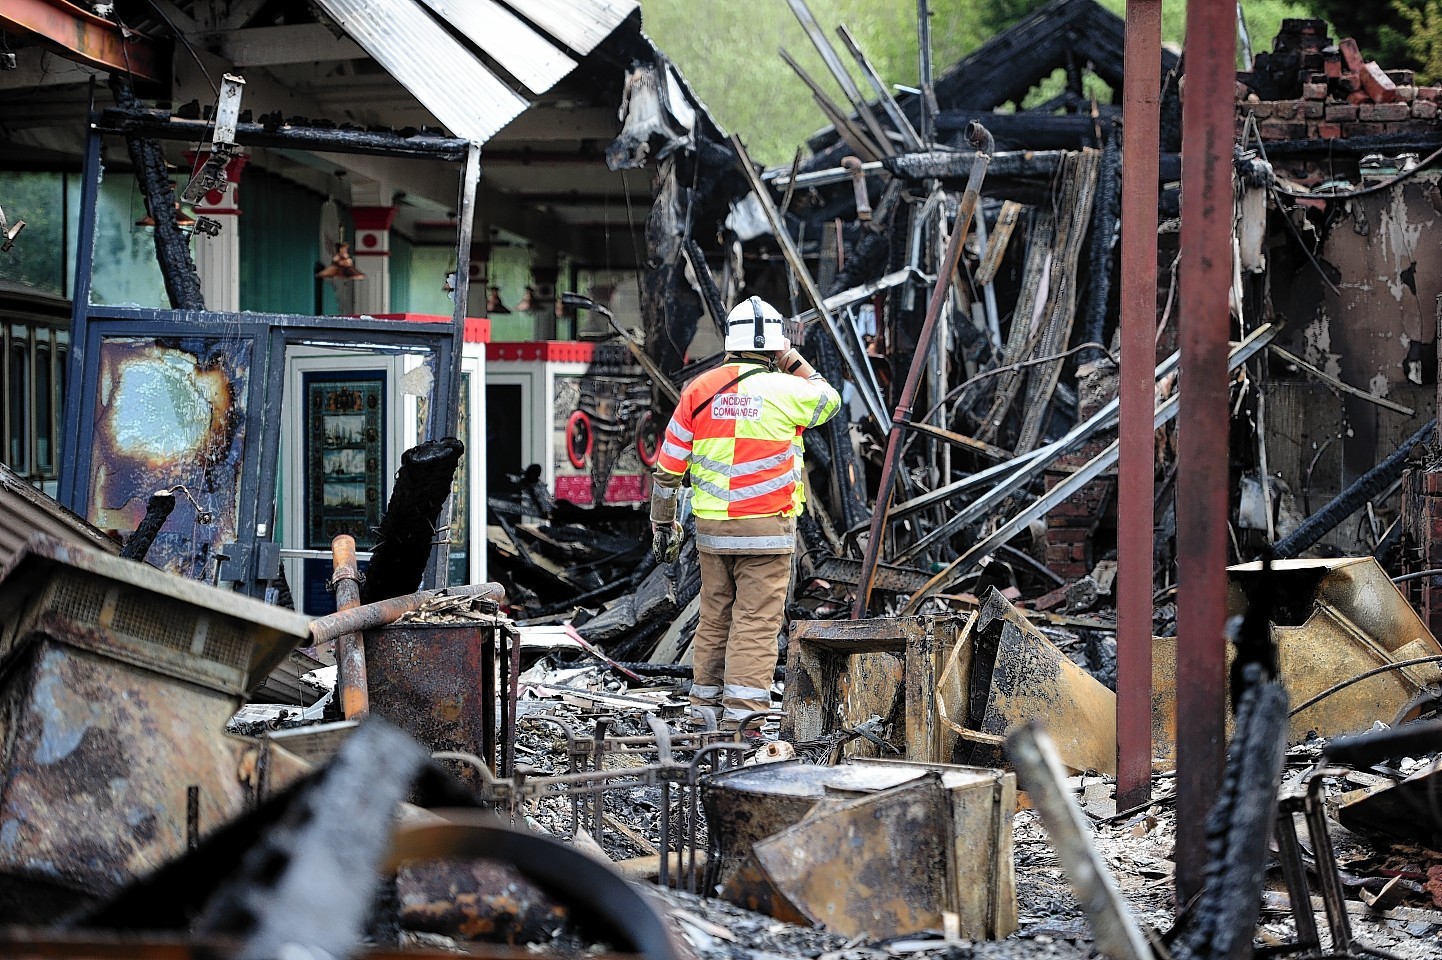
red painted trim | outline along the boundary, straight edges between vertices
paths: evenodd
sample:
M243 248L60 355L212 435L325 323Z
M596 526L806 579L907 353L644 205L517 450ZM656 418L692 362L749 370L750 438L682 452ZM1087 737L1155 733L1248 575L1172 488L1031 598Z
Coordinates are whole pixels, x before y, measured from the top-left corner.
M352 220L356 231L366 230L387 231L391 228L399 209L394 206L356 206L351 208Z
M594 360L595 344L591 342L567 341L531 341L527 342L500 342L487 344L487 361L528 362L566 362L589 363Z
M388 250L371 250L351 249L352 257L374 257L378 258L391 256L392 252ZM448 322L451 318L445 318Z
M465 323L465 343L489 344L491 333L491 325L488 318L467 317ZM453 317L446 316L404 312L396 313L370 314L374 319L395 320L417 323L440 323L449 324L453 323Z

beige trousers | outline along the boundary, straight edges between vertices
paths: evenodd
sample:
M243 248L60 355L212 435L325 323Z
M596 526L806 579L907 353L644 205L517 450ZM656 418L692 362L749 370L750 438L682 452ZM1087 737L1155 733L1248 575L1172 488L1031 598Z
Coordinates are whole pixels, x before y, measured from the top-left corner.
M717 554L699 553L702 582L698 625L693 640L694 678L690 702L697 706L722 706L722 723L734 726L746 713L770 709L770 694L792 565L792 554Z

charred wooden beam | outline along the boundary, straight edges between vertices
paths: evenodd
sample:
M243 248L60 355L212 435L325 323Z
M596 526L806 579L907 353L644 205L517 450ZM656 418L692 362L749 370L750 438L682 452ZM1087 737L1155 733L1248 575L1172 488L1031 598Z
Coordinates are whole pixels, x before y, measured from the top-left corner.
M962 183L967 177L974 158L972 151L952 151L939 150L901 155L880 161L880 166L897 176L907 180L941 179L945 182ZM1019 150L1001 151L994 155L987 177L988 194L998 194L1008 181L1023 179L1051 180L1061 163L1066 151ZM1180 176L1180 156L1174 153L1160 157L1159 181L1164 182L1178 180ZM822 185L807 178L817 178L820 173L798 176L798 186ZM845 180L845 171L837 167L834 182ZM1267 153L1273 153L1270 144Z
M468 145L465 140L423 133L409 134L393 131L377 131L306 125L277 116L262 117L262 122L241 122L236 125L236 143L246 146L429 159L458 162L465 159ZM110 108L100 114L98 128L102 133L194 142L207 142L212 125L202 120L177 117L167 110ZM496 158L487 153L487 163L496 162ZM586 163L595 163L597 158L585 158Z
M367 572L361 600L367 604L415 592L419 588L437 532L436 521L451 490L454 475L464 448L459 439L448 437L419 444L404 453L389 504L377 530L377 540Z
M994 129L998 143L1019 148L1025 147L1038 150L1065 150L1099 146L1096 135L1096 121L1087 114L1058 115L1035 112L1004 114L972 110L949 110L940 112L934 120L939 135L955 134L965 130L969 123L984 122L988 129ZM1099 110L1104 121L1119 115L1119 110L1102 106Z
M130 131L124 138L146 206L154 222L155 250L170 305L174 309L205 310L204 296L189 248L187 235L179 229L177 217L178 206L173 183L170 179L162 146L155 138ZM122 115L135 115L143 112L139 102L133 95L128 79L117 73L111 75L110 85Z
M134 533L125 543L120 555L131 560L144 561L157 535L176 506L176 497L168 491L161 491L152 495L148 500L146 513Z
M1105 144L1100 168L1088 257L1091 281L1088 289L1084 319L1087 341L1103 344L1112 281L1116 231L1119 213L1121 162L1120 130L1118 126L1113 126ZM1089 359L1097 359L1102 352L1095 348L1084 354Z

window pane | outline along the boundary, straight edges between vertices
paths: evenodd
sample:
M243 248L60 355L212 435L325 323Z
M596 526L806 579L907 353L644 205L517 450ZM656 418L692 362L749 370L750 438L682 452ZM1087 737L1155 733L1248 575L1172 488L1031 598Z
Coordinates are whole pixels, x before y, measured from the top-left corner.
M10 364L9 429L10 437L9 466L18 473L29 474L28 451L29 433L27 427L29 408L29 350L27 345L21 342L12 342L10 353Z
M36 471L47 475L53 472L53 462L51 444L54 428L53 416L54 398L52 391L51 351L48 345L37 345L35 357L35 421L36 443Z

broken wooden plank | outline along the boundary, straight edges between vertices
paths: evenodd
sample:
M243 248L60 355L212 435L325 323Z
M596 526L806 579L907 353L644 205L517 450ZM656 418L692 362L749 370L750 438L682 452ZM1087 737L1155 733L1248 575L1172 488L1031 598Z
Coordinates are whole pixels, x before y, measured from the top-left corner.
M1362 902L1347 900L1345 904L1349 916L1373 920L1393 920L1411 922L1421 922L1442 925L1442 911L1408 907L1393 907L1379 911ZM1280 891L1264 891L1262 906L1265 910L1287 913L1295 913L1293 904L1287 893ZM1311 897L1309 905L1314 913L1325 915L1325 903L1321 897Z
M1060 207L1064 213L1058 222L1058 245L1061 249L1053 266L1053 277L1039 338L1034 341L1033 357L1052 357L1065 350L1075 323L1079 260L1091 220L1102 156L1099 151L1085 150L1069 158L1063 169L1065 187ZM1023 453L1033 448L1041 436L1064 360L1055 358L1039 365L1029 373L1022 428L1014 450Z
M1021 292L1013 311L1008 340L1001 359L1011 363L1033 354L1031 346L1042 318L1051 276L1056 228L1055 217L1049 212L1041 212L1033 222L1028 239L1027 254L1021 282ZM1014 368L999 375L991 406L976 430L976 439L988 442L995 440L1024 378L1024 369Z
M988 242L984 254L975 275L975 279L978 284L984 286L992 283L1003 259L1023 205L1013 200L1005 200L997 219L997 225Z

